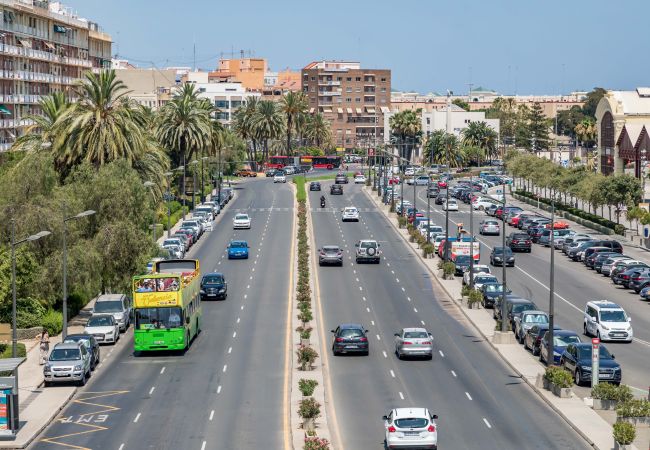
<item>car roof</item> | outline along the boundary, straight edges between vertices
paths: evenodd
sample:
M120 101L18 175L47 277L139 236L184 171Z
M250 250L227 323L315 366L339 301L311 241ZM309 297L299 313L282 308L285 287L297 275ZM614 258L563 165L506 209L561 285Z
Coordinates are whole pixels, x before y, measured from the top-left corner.
M413 407L409 408L394 408L394 415L393 419L398 419L404 417L428 417L428 411L426 408L418 407Z
M67 334L66 338L65 337L64 342L66 339L80 337L81 338L88 338L88 339L93 338L95 337L91 334L87 333L70 333L72 334Z
M364 328L361 324L355 323L344 323L339 325L339 328L344 329L364 329Z
M508 295L507 297L506 295L506 301L512 303L533 303L532 301L521 297Z
M571 330L567 330L562 329L558 330L554 330L554 335L559 336L557 335L564 336L579 336L579 334Z
M419 327L411 327L409 328L403 328L403 331L406 332L425 332L426 334L427 330L425 328Z
M110 317L112 318L114 316L110 313L94 313L96 314L92 314L90 318L101 317Z
M219 272L211 272L203 275L203 277L212 276L222 276L223 278L223 273Z
M55 345L54 349L79 349L81 344L77 342L63 342Z
M538 314L547 314L543 311L539 310L529 310L522 313L523 314L527 315Z
M623 309L622 307L615 303L608 300L598 300L594 301L591 301L586 304L593 306L594 306L600 309Z
M230 244L247 244L247 241L243 240L231 240Z
M98 296L95 302L110 301L121 300L126 295L122 294L103 294L99 296Z

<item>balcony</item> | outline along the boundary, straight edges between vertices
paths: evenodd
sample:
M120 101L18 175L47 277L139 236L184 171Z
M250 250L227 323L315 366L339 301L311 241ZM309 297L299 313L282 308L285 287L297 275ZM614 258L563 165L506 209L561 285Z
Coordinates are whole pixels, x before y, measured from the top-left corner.
M6 44L0 44L0 53L21 57L23 57L69 65L79 66L88 68L92 67L92 63L90 61L77 58L73 58L64 56L59 56L49 52L39 50L35 50Z
M326 96L340 96L341 94L341 92L337 91L319 91L318 94L319 97Z
M28 71L22 71L0 70L0 79L21 80L31 82L38 82L54 84L63 84L72 85L79 79L65 76L61 76L44 73Z
M24 127L34 124L33 120L24 119L0 119L0 129L5 128L10 128L8 129Z
M342 82L338 81L333 81L319 80L318 83L318 85L327 86L340 86Z

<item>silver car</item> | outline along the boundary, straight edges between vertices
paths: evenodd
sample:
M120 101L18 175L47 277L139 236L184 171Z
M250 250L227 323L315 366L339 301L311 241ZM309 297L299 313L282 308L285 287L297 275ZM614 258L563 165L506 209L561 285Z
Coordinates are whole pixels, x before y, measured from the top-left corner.
M121 332L125 332L130 325L131 311L130 302L125 294L104 294L99 296L96 300L92 311L93 315L98 314L112 314L119 327Z
M500 228L497 220L493 219L486 219L482 220L479 226L479 233L482 235L500 235Z
M81 386L85 385L87 380L91 374L91 355L84 344L80 342L68 342L57 344L50 354L48 360L43 369L45 387L55 383L75 381Z
M395 352L399 359L401 359L405 356L422 356L428 359L432 359L433 349L432 343L433 337L425 328L403 328L399 333L395 333Z
M343 255L342 251L339 246L331 245L327 245L319 249L319 264L320 266L332 264L342 266L343 264Z
M610 276L612 270L616 263L623 260L630 260L633 258L623 255L618 256L613 256L605 260L601 268L601 274L605 276Z
M524 338L527 332L535 325L549 324L549 318L546 312L536 310L528 310L530 311L525 311L519 316L515 316L513 320L515 325L514 328L514 333L518 341L523 344Z

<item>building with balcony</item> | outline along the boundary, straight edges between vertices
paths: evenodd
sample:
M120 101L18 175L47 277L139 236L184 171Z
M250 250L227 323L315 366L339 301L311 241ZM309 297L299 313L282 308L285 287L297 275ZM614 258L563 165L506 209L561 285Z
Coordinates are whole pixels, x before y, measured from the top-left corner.
M110 68L112 41L110 36L102 31L98 24L78 16L59 2L51 2L47 0L0 0L0 151L8 150L14 140L24 132L24 128L31 123L23 117L29 114L41 114L38 102L41 96L60 91L71 94L73 85L86 71Z
M363 69L359 62L329 61L311 62L302 69L302 88L308 98L310 114L321 113L330 122L333 141L338 149L351 149L363 146L374 146L383 142L384 128L381 124L384 122L384 114L389 113L391 86L391 71L384 69Z

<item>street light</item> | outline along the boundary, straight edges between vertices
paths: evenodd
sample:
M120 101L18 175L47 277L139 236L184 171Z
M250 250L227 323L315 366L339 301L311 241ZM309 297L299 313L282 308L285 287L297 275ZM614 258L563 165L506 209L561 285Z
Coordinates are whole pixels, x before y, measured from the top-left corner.
M185 167L186 166L182 165L173 170L178 171L183 171L182 184L182 217L184 221L185 219L185 209L186 205L185 190L186 184L185 186L186 178Z
M199 162L199 161L195 159L191 163L193 166L192 172L193 178L193 182L192 193L193 191L192 198L192 210L196 209L195 208L195 193L197 184L196 175L196 169Z
M550 292L549 303L549 320L548 343L547 341L548 351L547 364L550 368L554 363L554 348L553 344L554 340L554 295L554 238L554 215L555 211L554 204L555 194L552 190L552 195L551 204L552 208L551 215L550 242L551 255L550 256L550 279L549 288Z
M157 185L156 184L150 181L146 181L142 184L147 188L149 188L153 198L154 198L154 212L152 222L153 238L154 244L156 241L156 224L155 197L153 191L153 187Z
M201 186L200 201L202 204L205 200L204 193L204 166L203 168L204 161L209 159L209 157L202 157L201 160Z
M505 177L502 180L502 198L503 200L502 217L501 216L502 222L501 230L502 236L502 249L503 253L502 262L502 290L501 313L501 332L507 332L507 322L506 313L505 298L507 290L506 271L506 266L505 223L504 216L506 204L506 190Z
M70 217L66 217L66 206L63 202L63 300L62 313L63 317L62 340L66 340L67 332L68 313L67 308L67 243L66 241L67 235L67 222L89 216L93 215L97 212L93 210L87 210Z
M469 267L470 274L469 278L470 282L470 290L474 290L474 281L473 277L474 271L474 265L473 248L474 238L473 215L473 209L471 189L470 190L470 269ZM470 186L473 186L473 174L470 169Z
M171 212L170 207L170 203L171 191L170 193L171 185L171 178L174 174L171 172L170 172L163 173L167 180L167 196L166 200L167 206L167 236L169 239L170 235L171 227L170 220Z

